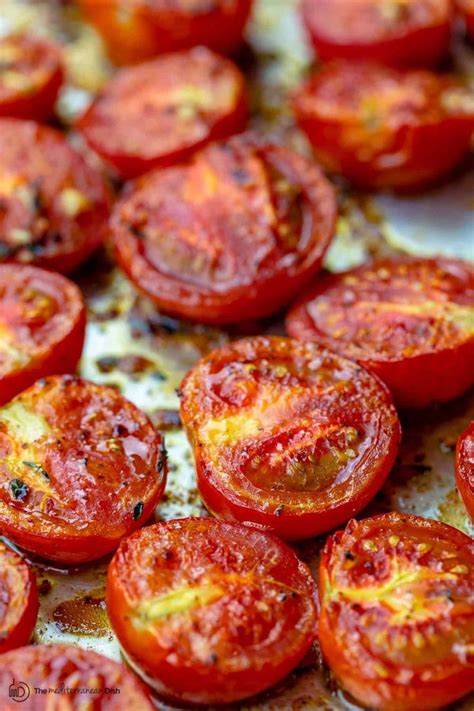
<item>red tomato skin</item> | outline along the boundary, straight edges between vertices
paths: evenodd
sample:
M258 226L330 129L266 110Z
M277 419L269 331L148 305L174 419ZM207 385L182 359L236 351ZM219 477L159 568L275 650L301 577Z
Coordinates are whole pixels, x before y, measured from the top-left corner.
M127 23L120 23L117 0L79 0L80 7L88 20L95 25L105 41L110 57L118 65L139 63L160 54L188 49L194 46L203 45L222 54L233 54L243 42L243 32L251 11L253 0L234 0L229 13L223 6L224 2L215 3L216 7L202 13L179 7L179 3L175 1L176 8L169 2L156 1L152 4L143 1L136 3Z
M0 376L0 405L3 405L42 377L58 374L74 373L76 369L82 353L85 336L86 322L86 308L80 291L76 285L61 275L45 271L25 265L0 265L0 288L3 283L12 283L12 279L18 279L26 289L29 281L33 278L54 286L62 295L64 310L63 319L69 318L70 323L68 331L61 340L55 340L51 345L51 349L37 359L33 359L25 366L20 369Z
M0 558L1 562L0 577L0 588L2 592L2 601L7 609L12 605L12 599L17 595L19 608L14 624L6 629L1 629L1 619L0 623L0 654L24 645L30 641L36 622L39 606L39 602L35 576L26 562L14 551L4 543L0 541Z
M123 541L109 567L107 582L107 608L114 630L118 637L124 654L131 665L161 697L178 705L196 704L208 708L217 704L230 704L254 695L274 685L288 674L299 664L314 642L317 631L317 615L319 607L316 585L306 565L297 559L293 551L278 539L251 528L207 518L174 520L151 526ZM205 556L196 551L196 560L201 562L200 574L207 564L219 570L221 566L237 575L248 576L248 566L240 570L236 561L236 541L241 540L241 555L248 555L247 548L252 540L259 551L264 550L261 541L266 542L276 559L273 567L275 579L296 589L306 597L305 604L312 609L312 613L305 611L306 618L301 617L300 623L307 632L305 641L300 640L297 646L288 639L288 653L285 657L277 646L278 657L270 657L262 642L261 659L257 658L254 650L250 650L245 669L238 657L232 671L223 666L230 661L221 650L218 641L209 644L219 659L218 663L206 664L185 656L181 649L173 647L174 653L170 653L170 648L162 645L157 635L142 629L137 633L131 621L134 603L141 597L148 597L147 581L140 582L136 572L141 560L149 560L141 547L147 548L154 537L164 536L184 528L183 537L188 546L192 546L186 529L193 526L209 528L209 540L202 542L202 532L196 537L202 547L212 547L219 536L222 543L217 543L214 554L202 562ZM172 563L175 584L179 587L180 581L178 563ZM155 563L158 577L163 553L157 548ZM249 633L245 628L241 617L241 647L245 646L244 638ZM165 553L172 560L179 557L171 547ZM209 626L211 632L215 623L210 611ZM216 615L222 614L222 625L226 624L225 611L221 613L217 610ZM200 618L199 630L206 629L206 623ZM123 571L130 571L130 587ZM231 590L228 610L232 605ZM292 634L288 629L286 639Z
M474 556L474 548L472 539L455 528L435 520L393 512L358 521L349 521L344 531L339 531L328 538L322 553L320 565L320 591L321 611L319 626L319 638L323 655L341 685L359 702L379 711L434 711L449 705L473 690L472 664L465 663L462 669L452 674L448 678L432 679L422 682L418 679L410 683L398 684L390 676L383 679L369 675L346 658L346 649L342 648L335 635L334 620L330 618L323 602L324 591L330 583L329 566L335 549L345 542L344 537L346 533L350 534L359 526L380 525L389 532L391 521L404 520L432 530L433 540L442 539L448 535L458 548L466 550L472 559ZM399 670L396 666L392 673ZM354 658L352 649L350 655Z
M429 67L438 65L448 53L452 34L452 11L447 9L445 21L420 27L407 28L394 33L392 37L374 39L368 30L366 41L358 41L351 38L350 25L348 25L347 41L339 42L324 34L323 28L318 28L318 18L325 10L317 6L326 4L328 0L302 0L302 17L311 41L321 60L344 59L352 61L368 59L392 66ZM365 5L376 4L375 0L363 0ZM344 0L330 0L331 2L344 4Z
M462 499L472 521L474 522L474 420L460 436L457 442L456 451L455 469L457 486Z

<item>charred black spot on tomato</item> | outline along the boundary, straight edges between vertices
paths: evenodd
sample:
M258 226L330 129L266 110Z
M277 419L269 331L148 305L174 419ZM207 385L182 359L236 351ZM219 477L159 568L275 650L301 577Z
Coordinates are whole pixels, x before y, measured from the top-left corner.
M25 500L29 493L29 488L24 482L19 479L13 479L10 484L11 490L13 495L16 500L21 501Z
M133 510L133 517L135 521L139 520L143 513L144 507L144 506L143 502L138 502L135 506Z
M157 467L158 473L162 474L165 471L168 460L168 453L163 439L160 449L159 457Z
M23 461L23 464L27 467L31 469L36 473L42 475L45 479L49 480L51 478L50 477L48 473L44 468L43 466L37 463L29 461Z

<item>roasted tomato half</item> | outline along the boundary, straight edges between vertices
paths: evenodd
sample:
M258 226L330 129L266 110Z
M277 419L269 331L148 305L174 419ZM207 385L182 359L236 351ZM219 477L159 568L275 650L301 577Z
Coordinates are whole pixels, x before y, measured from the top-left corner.
M204 45L223 54L230 54L239 48L243 40L243 32L254 0L135 0L124 3L123 0L78 0L85 16L100 32L106 44L109 54L116 64L127 64L141 62L156 55L190 48L199 45Z
M364 507L382 486L394 462L400 435L399 422L388 391L377 379L358 365L314 345L276 337L258 337L235 342L213 352L190 370L182 385L181 417L194 450L200 494L209 510L219 517L258 524L288 540L308 538L333 529Z
M121 70L105 88L79 122L78 127L91 147L124 178L134 177L154 168L176 163L212 139L224 138L244 129L247 121L247 107L243 75L233 63L203 47L198 47L189 51L167 55L142 65Z
M155 707L152 703L147 691L138 678L123 666L97 653L77 647L55 644L49 645L28 646L0 655L0 693L2 700L2 711L17 711L20 707L28 711L51 711L55 709L67 711L133 711L154 711ZM82 688L89 691L79 693ZM52 694L50 688L57 692Z
M130 663L160 694L182 702L210 705L234 702L262 691L283 678L299 663L314 641L317 627L317 589L308 569L284 543L257 530L212 519L201 518L176 520L151 526L123 541L109 568L107 587L107 607L114 630Z
M101 175L84 161L59 132L33 122L0 118L0 261L26 262L59 272L69 272L80 265L100 244L106 232L110 201L109 190Z
M0 409L0 532L22 547L44 558L67 564L79 563L99 558L116 548L121 538L143 525L152 513L164 490L166 478L166 454L162 439L148 418L114 389L91 383L72 376L58 376L41 380Z
M81 293L77 286L62 276L33 267L18 264L12 265L0 264L0 405L5 403L41 377L61 373L71 373L75 371L82 352L85 332L85 308Z
M456 483L467 510L474 523L474 420L458 440L456 450Z
M111 223L118 261L131 280L163 310L179 317L216 324L261 318L274 312L287 303L318 270L334 231L337 209L334 191L317 166L284 147L260 143L246 136L206 147L190 164L173 167L147 175L132 185L115 208Z
M399 407L425 407L437 401L446 401L464 393L474 382L474 269L466 261L439 259L384 260L337 275L329 275L318 281L289 312L286 322L287 333L298 339L314 341L359 363L377 374L389 387Z
M321 610L319 636L323 654L340 684L365 706L385 711L415 711L441 708L474 689L474 542L458 530L439 522L392 512L361 521L352 521L328 540L321 559L320 576L320 592Z
M452 0L302 0L303 19L312 41L321 59L343 58L348 60L369 59L396 66L428 66L438 63L448 52L451 36L451 24L453 19Z
M474 41L474 0L456 0L457 5L463 16L466 24L466 29L469 37Z
M0 539L0 654L28 643L35 627L39 604L35 578L32 572L25 561Z
M28 35L10 35L0 39L0 116L5 116L34 119L39 121L47 119L53 115L54 107L58 93L63 81L63 72L61 62L61 54L59 48L49 42Z
M340 173L360 188L411 190L424 188L450 173L468 153L474 128L474 93L453 77L443 76L424 70L404 72L374 64L340 61L329 63L313 76L294 97L294 109L300 126L306 133L319 159L331 171Z

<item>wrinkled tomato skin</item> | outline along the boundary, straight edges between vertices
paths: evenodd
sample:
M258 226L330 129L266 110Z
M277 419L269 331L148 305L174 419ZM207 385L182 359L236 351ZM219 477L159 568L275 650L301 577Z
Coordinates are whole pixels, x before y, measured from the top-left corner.
M119 0L78 0L87 19L97 27L105 42L110 56L115 63L121 65L142 62L160 54L188 49L195 46L202 45L222 54L233 54L242 43L244 30L254 0L219 0L211 4L205 0L196 0L194 9L179 0L174 2L155 0L151 3L140 0L134 3L134 7L124 12Z
M129 662L160 695L180 705L184 702L203 705L208 708L217 704L234 703L270 687L287 675L302 659L316 637L318 605L316 585L308 569L284 543L257 530L206 518L175 520L151 526L123 541L109 568L107 584L107 607L111 622Z
M450 0L416 0L400 5L404 13L417 12L417 7L434 6L434 15L430 20L426 16L418 22L410 23L410 18L402 18L384 17L379 11L384 4L383 0L302 0L302 17L307 30L320 59L325 61L333 59L362 60L370 60L393 66L405 66L420 67L437 65L447 55L451 39L453 14ZM388 0L385 4L390 7L394 7L392 0Z
M19 648L0 656L0 693L2 697L2 711L16 711L19 705L35 711L47 711L56 707L66 711L80 711L85 708L85 696L91 696L86 705L96 711L150 711L155 709L147 690L137 677L124 666L95 652L78 647L61 644L44 644ZM16 686L22 683L30 689L30 701L22 698L10 698L9 689L12 684ZM54 699L48 689L60 690L61 688L69 689ZM77 693L77 689L94 689L89 694Z
M331 172L339 173L356 186L365 190L391 189L404 192L419 191L437 183L453 171L469 153L474 126L474 116L471 93L453 78L439 76L423 70L404 72L371 63L356 63L340 60L327 64L294 95L293 106L299 125L307 135L319 160Z
M259 143L246 135L206 147L190 164L152 173L132 185L113 211L111 226L117 261L131 281L164 311L178 317L214 325L257 319L269 315L288 303L318 270L334 233L337 209L334 189L315 164L281 146Z
M289 541L312 537L333 529L366 506L383 484L394 462L400 438L400 425L388 391L376 378L355 364L317 346L277 337L258 337L238 341L213 352L188 373L181 387L181 418L194 451L199 492L208 509L218 517L259 526Z
M299 340L316 342L347 357L358 361L361 365L377 375L389 388L399 408L424 408L436 402L445 402L461 395L474 384L472 364L474 360L474 334L469 323L474 311L474 276L471 266L465 261L439 258L435 260L429 259L384 260L338 275L325 277L307 291L290 310L286 318L286 330L289 335ZM392 314L385 317L378 315L376 306L370 305L376 311L357 321L356 310L364 292L368 303L380 301ZM322 302L340 316L338 323L341 328L319 320ZM404 316L403 308L416 309L420 297L422 300L418 317ZM439 319L432 325L431 303L441 304ZM459 308L459 327L451 324L450 317ZM443 330L443 336L436 339L436 327ZM373 328L372 334L361 335L363 329ZM402 305L397 311L397 303ZM351 300L344 304L343 299Z
M113 389L85 381L77 377L65 375L42 379L0 409L0 531L18 545L42 558L66 565L78 564L101 558L115 549L122 538L142 526L152 514L165 488L167 471L166 456L162 438L145 415Z
M45 121L53 115L55 103L64 78L63 74L61 53L58 47L49 42L28 35L11 35L0 40L0 61L5 57L0 70L0 117L10 117L24 119L33 119L37 121ZM13 89L3 83L5 77L12 76L13 72L18 72L19 78L31 78L31 83L21 88Z
M328 539L321 558L319 584L321 611L319 626L319 637L322 653L338 681L359 703L383 711L426 711L443 708L473 690L473 658L469 651L474 635L474 542L458 530L440 522L394 512L363 520L349 522L345 530L336 533Z
M82 264L100 245L106 235L111 199L110 188L100 173L86 162L82 156L71 147L60 132L35 122L0 118L0 154L2 158L2 175L0 183L0 262L31 263L48 270L69 273Z
M136 67L122 69L97 98L79 121L78 126L91 148L124 179L132 179L156 168L168 166L182 161L210 141L226 138L245 129L248 117L248 107L244 77L235 64L203 47L197 47L188 51L170 54ZM174 96L180 92L184 97L180 100Z
M474 523L474 420L458 439L456 450L456 483L461 496L470 517Z
M82 352L85 335L86 319L85 305L79 288L63 276L25 265L0 265L0 405L4 404L43 376L75 372ZM21 362L17 364L7 361L13 349ZM2 340L7 342L6 353L3 353Z
M0 540L0 587L1 603L0 614L0 654L24 645L28 643L32 635L36 622L39 604L35 576L25 561L5 543Z

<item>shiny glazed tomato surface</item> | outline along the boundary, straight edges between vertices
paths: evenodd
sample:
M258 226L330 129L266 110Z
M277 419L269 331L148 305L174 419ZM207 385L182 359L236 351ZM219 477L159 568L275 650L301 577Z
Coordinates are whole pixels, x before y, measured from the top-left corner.
M365 189L382 189L415 190L425 188L453 171L468 153L474 129L474 96L472 90L462 84L454 77L421 70L401 71L371 63L356 63L342 60L329 63L313 76L295 95L293 105L298 122L307 135L320 161L331 171L340 173L355 185Z
M33 632L38 612L38 595L34 575L24 560L8 546L0 540L0 654L28 643Z
M463 433L458 440L456 450L456 483L467 510L474 523L474 420Z
M319 636L323 654L339 682L363 705L383 711L415 711L441 708L474 689L474 541L458 530L439 522L397 513L389 513L357 522L352 520L346 528L329 539L322 555L320 571L320 590L321 610Z
M132 178L154 168L172 164L186 158L194 151L212 139L224 138L244 129L247 121L247 108L244 77L234 63L202 47L185 52L170 54L139 66L121 70L109 83L80 120L78 126L90 146L124 178Z
M117 260L130 279L163 310L177 316L207 323L219 324L259 318L271 314L287 303L319 268L334 231L337 209L334 191L317 166L286 148L261 142L246 135L209 146L197 155L191 163L152 173L133 184L115 207L111 222Z
M378 375L389 387L397 404L402 407L425 407L437 401L445 401L464 393L474 382L474 270L467 261L440 259L385 260L338 275L323 277L290 311L285 322L289 334L297 339L314 341L360 363Z
M25 265L0 264L0 405L5 403L41 377L54 374L74 372L81 355L85 332L85 307L81 293L76 285L60 275Z
M363 508L382 486L394 462L400 437L400 425L388 392L378 380L356 364L317 346L277 337L256 337L235 342L215 351L192 368L182 384L181 417L194 451L199 492L209 510L219 517L258 524L288 540L308 538L332 529Z
M426 66L438 63L448 52L451 36L451 25L453 18L452 0L302 0L302 16L308 32L320 58L326 60L336 58L373 60L396 66Z
M39 121L44 120L52 116L54 112L54 107L58 93L63 81L63 72L61 62L61 53L58 47L50 43L35 37L21 34L16 34L0 38L0 116L34 119Z
M145 688L132 672L128 670L122 665L94 652L76 647L63 645L44 645L23 647L0 656L0 695L2 699L2 711L17 711L20 707L28 711L93 711L153 711L155 708ZM86 693L79 693L80 688L90 690ZM49 689L59 690L52 695Z
M97 559L116 548L121 538L143 525L153 511L164 490L166 479L166 454L161 437L146 416L113 389L85 381L73 376L58 376L41 380L0 409L0 532L14 542L44 558L69 564Z
M243 40L243 33L254 0L129 0L124 4L123 0L77 0L87 20L94 24L101 34L113 61L118 64L129 64L143 61L156 55L190 48L199 45L204 45L223 54L230 54L239 48Z
M89 165L67 142L63 135L57 131L30 121L0 118L0 261L26 262L59 272L69 272L76 268L98 247L106 233L110 198L108 188L101 175Z
M315 639L317 624L317 589L308 569L285 544L257 530L212 519L201 518L176 520L148 527L122 542L109 568L107 587L107 608L114 629L129 661L160 694L181 701L209 706L218 703L231 703L255 694L279 681L298 664Z

